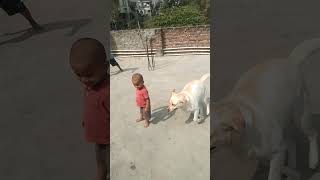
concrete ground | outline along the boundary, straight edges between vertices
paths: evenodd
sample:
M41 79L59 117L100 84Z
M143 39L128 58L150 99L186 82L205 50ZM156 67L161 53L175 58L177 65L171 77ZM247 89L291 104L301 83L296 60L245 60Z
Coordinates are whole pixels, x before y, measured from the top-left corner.
M25 31L31 26L19 15L8 17L0 8L0 111L0 180L15 180L19 179L30 180L92 180L95 176L95 156L93 146L85 142L81 125L82 95L80 83L70 70L68 59L70 46L77 39L83 37L95 37L107 45L106 36L108 20L106 15L107 11L107 1L95 0L42 1L38 0L26 0L25 2L38 22L43 25L46 30L38 34Z
M124 179L137 180L208 180L210 176L209 131L209 121L210 117L207 117L203 123L199 124L190 121L189 117L190 113L179 110L169 115L166 108L172 89L181 90L185 84L194 79L198 79L204 74L210 72L210 56L206 55L200 56L175 56L155 57L156 67L155 71L148 71L147 66L147 58L117 58L119 63L126 71L119 74L117 67L111 67L111 145L111 180L124 180ZM143 122L135 123L135 119L139 117L139 111L135 104L135 89L131 83L131 77L134 72L139 72L144 76L145 84L148 89L151 100L152 114L152 122L148 128L143 127ZM210 79L205 82L209 93L210 87Z

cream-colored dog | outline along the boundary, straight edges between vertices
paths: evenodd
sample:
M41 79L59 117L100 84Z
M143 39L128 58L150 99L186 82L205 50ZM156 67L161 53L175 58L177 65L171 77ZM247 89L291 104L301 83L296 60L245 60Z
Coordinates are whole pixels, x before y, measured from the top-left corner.
M210 77L209 73L204 75L199 79L201 80L195 80L190 82L186 84L181 92L177 93L173 89L169 102L168 111L170 112L179 108L190 112L194 112L193 122L194 121L195 121L199 123L204 117L205 113L205 105L206 107L206 114L208 115L210 110L209 105L208 99L205 98L206 90L204 83L205 80Z
M309 139L309 168L315 169L318 163L318 157L317 132L313 127L311 119L310 101L310 97L305 84L303 73L302 64L315 50L320 49L320 39L313 39L304 42L295 48L288 58L277 59L259 64L252 68L239 79L231 93L221 101L213 104L213 117L211 121L211 135L212 141L211 148L219 149L219 146L227 146L235 149L242 147L250 154L259 159L266 159L270 160L270 166L268 180L280 180L283 172L283 168L285 164L285 156L288 152L288 163L291 168L295 168L296 164L295 135L295 127L302 129Z

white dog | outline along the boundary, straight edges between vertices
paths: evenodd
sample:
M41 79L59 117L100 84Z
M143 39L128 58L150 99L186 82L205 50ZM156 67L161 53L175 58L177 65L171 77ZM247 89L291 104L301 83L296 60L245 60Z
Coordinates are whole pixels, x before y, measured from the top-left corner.
M177 93L173 89L169 102L168 111L170 112L176 109L180 108L187 111L191 112L195 112L194 113L193 121L200 122L204 116L205 112L204 108L206 105L206 114L208 115L210 110L209 105L209 103L207 99L205 99L206 89L204 82L207 78L209 78L210 74L209 73L204 75L199 79L201 80L195 80L190 82L186 84L181 92ZM199 117L200 114L200 119Z
M211 148L218 150L220 146L231 147L235 149L245 146L246 153L253 155L257 158L266 159L270 160L270 166L268 180L280 180L283 172L286 152L288 152L288 161L290 167L295 168L296 164L295 143L295 139L291 136L294 131L294 127L301 128L309 139L309 167L313 169L317 166L318 160L317 132L313 127L311 121L310 103L309 94L305 86L305 82L303 77L302 66L304 60L316 50L320 48L320 39L312 39L304 42L295 48L288 58L274 60L259 64L251 69L241 77L230 94L219 102L213 104L213 116L211 124L211 136L212 140Z

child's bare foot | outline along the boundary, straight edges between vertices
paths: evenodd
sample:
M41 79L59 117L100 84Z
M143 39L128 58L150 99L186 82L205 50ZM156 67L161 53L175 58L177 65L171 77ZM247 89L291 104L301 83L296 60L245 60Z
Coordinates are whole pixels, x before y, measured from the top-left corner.
M147 120L145 120L144 128L145 126L145 128L149 127L149 121Z
M136 119L136 122L139 122L145 120L142 118L138 118L140 119Z

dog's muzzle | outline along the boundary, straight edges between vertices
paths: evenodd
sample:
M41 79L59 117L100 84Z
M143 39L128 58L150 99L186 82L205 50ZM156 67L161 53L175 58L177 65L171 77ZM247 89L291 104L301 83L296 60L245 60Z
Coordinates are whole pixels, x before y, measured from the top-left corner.
M168 112L171 112L177 109L178 108L172 108L172 109L169 107L167 108Z

